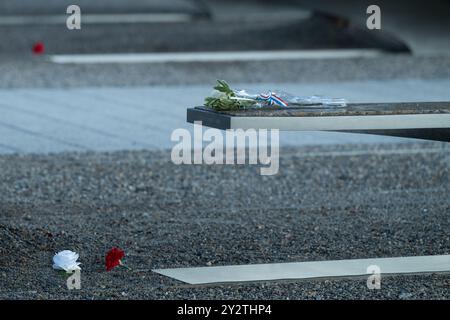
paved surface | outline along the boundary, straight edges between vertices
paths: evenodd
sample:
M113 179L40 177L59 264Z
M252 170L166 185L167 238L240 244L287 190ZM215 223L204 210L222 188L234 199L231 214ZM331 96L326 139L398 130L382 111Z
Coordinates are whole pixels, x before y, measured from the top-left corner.
M382 278L382 290L374 291L366 289L366 279L324 279L312 281L285 281L201 286L187 285L151 272L153 268L280 262L439 254L449 254L450 198L448 194L450 150L448 144L431 143L382 146L308 147L282 150L280 175L261 177L256 166L176 166L171 163L168 151L146 151L103 153L72 153L47 156L0 156L0 201L2 208L0 219L0 255L1 298L50 298L61 299L135 298L298 299L344 299L450 299L450 279L449 274L410 275ZM69 292L65 286L65 279L50 267L53 254L63 248L79 252L82 269L82 290ZM132 271L121 268L105 273L103 262L104 254L112 246L119 246L126 251L125 261Z
M20 89L0 90L0 109L2 116L0 120L0 153L42 153L66 151L103 151L114 150L159 149L170 148L176 143L169 140L172 132L175 128L186 128L191 130L192 126L186 122L186 108L202 104L203 98L210 93L213 83L209 85L161 87L68 89ZM236 84L237 87L264 90L272 88L282 88L288 92L297 93L306 95L321 94L337 97L344 97L353 102L414 101L450 101L450 80L393 80L389 81L379 81L303 84L288 83L282 84ZM362 143L411 141L407 139L354 134L305 132L281 132L281 145L294 145Z

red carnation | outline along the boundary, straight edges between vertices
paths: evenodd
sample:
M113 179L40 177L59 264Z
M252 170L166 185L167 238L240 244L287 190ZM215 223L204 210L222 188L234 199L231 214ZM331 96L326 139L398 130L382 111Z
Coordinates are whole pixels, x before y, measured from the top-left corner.
M45 49L44 46L44 44L40 42L38 42L34 44L32 49L34 54L43 54Z
M125 253L120 249L115 247L108 251L106 256L105 259L106 270L109 271L115 267L119 265L122 265L121 260L124 257Z

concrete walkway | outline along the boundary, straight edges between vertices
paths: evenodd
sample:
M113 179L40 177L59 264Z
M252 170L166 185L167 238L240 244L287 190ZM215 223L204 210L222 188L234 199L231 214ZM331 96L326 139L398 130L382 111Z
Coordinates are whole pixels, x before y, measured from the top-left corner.
M43 153L69 151L105 151L146 149L151 150L171 148L175 143L170 141L171 132L177 128L191 128L190 124L186 123L186 108L202 104L203 98L211 92L211 86L194 86L119 88L47 89L18 89L0 90L0 153ZM302 95L321 94L334 97L344 97L353 102L426 101L450 101L449 80L404 80L303 84L288 83L284 84L241 84L236 87L260 90L283 88L285 91ZM295 145L408 142L414 140L354 134L317 132L281 132L281 145Z

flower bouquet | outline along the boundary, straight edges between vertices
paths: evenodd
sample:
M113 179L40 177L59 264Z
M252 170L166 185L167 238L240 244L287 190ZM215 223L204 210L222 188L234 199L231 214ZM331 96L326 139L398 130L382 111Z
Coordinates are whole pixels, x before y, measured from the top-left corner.
M218 84L214 88L212 95L205 98L205 106L206 106L218 111L231 111L243 109L272 107L273 108L304 107L339 108L346 107L347 103L345 99L341 98L327 98L315 95L311 96L296 96L280 91L270 91L263 93L250 93L245 90L234 90L223 80L217 80Z

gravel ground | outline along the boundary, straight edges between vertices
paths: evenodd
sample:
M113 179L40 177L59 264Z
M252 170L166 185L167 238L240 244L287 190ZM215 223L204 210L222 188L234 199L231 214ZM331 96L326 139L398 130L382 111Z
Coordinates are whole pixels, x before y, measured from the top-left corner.
M132 299L200 299L347 299L450 299L450 275L446 274L387 276L382 278L382 289L377 291L367 290L365 278L282 281L257 283L221 284L201 286L187 285L151 272L154 268L320 260L441 254L450 254L449 144L441 143L413 143L415 144L308 147L281 150L281 170L277 176L260 176L257 166L176 166L171 163L168 151L128 151L109 153L67 153L48 155L9 155L0 157L0 276L1 280L0 299ZM51 268L52 255L63 248L79 252L82 265L82 290L67 291L64 278ZM119 246L126 251L125 263L133 270L117 268L110 272L104 272L103 256L111 246Z
M47 19L37 19L40 15L35 15L36 21L32 23L4 23L1 18L10 11L4 4L0 4L0 52L16 54L30 51L35 42L40 41L45 44L47 53L93 53L213 51L324 48L377 48L395 52L408 52L409 50L402 42L383 32L371 32L364 27L359 27L325 15L309 13L298 5L270 2L265 4L248 1L207 1L206 6L211 16L207 19L205 8L195 1L171 1L153 0L146 3L136 0L131 3L121 1L115 6L106 0L93 3L87 0L77 3L82 10L81 30L69 30L66 26L66 10L69 0L58 1L48 4L20 5L15 1L9 5L16 7L16 15L27 15L27 10L41 10L40 14L58 14L61 23L46 23ZM173 12L193 14L193 20L186 22L162 23L127 23L121 22L102 24L82 17L100 13L150 13Z
M263 18L253 19L248 19L244 17L239 21L226 18L214 20L196 20L192 22L163 24L141 23L127 24L123 23L107 24L83 24L81 30L75 31L66 29L64 17L61 24L47 25L0 25L0 53L29 53L35 42L39 41L45 43L46 53L53 54L155 52L239 51L244 50L278 50L301 49L372 48L396 52L408 52L407 47L396 40L379 36L375 36L367 30L363 30L353 27L338 27L332 20L322 16L315 15L305 19L305 13L300 11L297 17L286 10L280 13L280 19L268 20L266 15L279 13L266 12Z
M45 56L15 56L6 55L0 56L0 88L57 88L80 87L103 87L118 86L122 87L166 85L211 84L216 79L225 79L231 83L272 83L295 82L300 83L353 81L399 79L450 79L450 57L443 56L427 57L416 57L400 54L396 54L373 58L308 60L245 62L189 63L88 64L82 65L69 64L63 65L49 62Z

